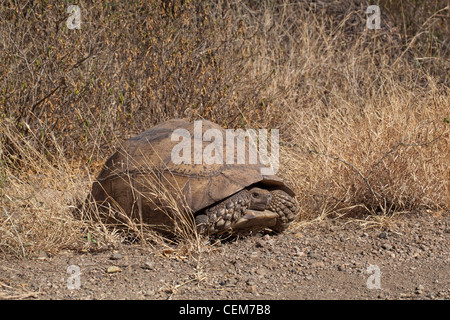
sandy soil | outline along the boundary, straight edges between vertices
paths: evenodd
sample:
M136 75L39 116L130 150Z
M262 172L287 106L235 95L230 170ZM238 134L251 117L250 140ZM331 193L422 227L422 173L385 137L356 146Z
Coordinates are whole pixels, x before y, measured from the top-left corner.
M145 249L138 245L120 245L115 248L96 253L65 251L53 256L43 252L36 259L21 260L9 257L0 257L0 298L7 299L450 299L450 218L424 215L408 215L400 218L387 229L365 228L359 223L341 219L316 222L297 230L291 230L280 235L260 234L202 247L202 251L186 254L181 247Z

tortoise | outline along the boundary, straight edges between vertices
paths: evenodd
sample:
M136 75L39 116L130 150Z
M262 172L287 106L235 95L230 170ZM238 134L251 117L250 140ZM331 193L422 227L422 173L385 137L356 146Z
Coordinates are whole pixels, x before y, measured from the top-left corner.
M180 217L192 216L198 231L204 234L240 233L268 228L276 232L284 231L294 219L297 212L293 190L276 175L263 175L261 168L265 167L259 160L254 164L249 164L248 156L246 162L238 164L234 154L234 163L214 163L208 164L195 162L195 157L199 155L195 148L192 157L185 163L175 164L172 160L178 141L171 136L179 129L188 134L186 142L188 147L199 143L203 151L209 143L203 136L197 137L194 123L179 119L174 119L159 124L141 134L126 140L106 162L92 187L91 194L92 198L101 208L110 207L116 208L130 218L146 224L161 232L173 234ZM195 121L203 130L214 129L225 137L227 131L217 124L206 120ZM176 214L177 209L183 208L184 215ZM245 151L247 156L253 151L249 149ZM227 150L225 141L223 151Z

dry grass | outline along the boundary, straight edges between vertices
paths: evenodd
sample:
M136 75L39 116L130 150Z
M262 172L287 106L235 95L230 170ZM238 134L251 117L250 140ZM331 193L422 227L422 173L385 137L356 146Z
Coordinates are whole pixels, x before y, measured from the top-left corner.
M230 128L279 128L281 141L280 173L295 189L301 211L298 223L328 216L350 215L384 224L392 216L413 211L444 213L450 209L450 145L448 18L449 8L445 1L434 1L430 7L409 0L405 7L383 0L382 30L366 30L364 7L353 1L322 1L322 6L304 1L293 2L275 1L227 1L214 3L195 1L169 1L166 7L158 1L142 4L122 2L116 4L82 1L82 30L68 30L65 23L67 17L65 4L46 4L38 2L1 1L0 28L3 32L0 41L0 252L29 257L43 250L51 252L66 248L81 250L107 247L125 239L124 234L91 219L75 219L72 212L83 201L103 161L123 139L149 128L156 123L176 116L190 120L205 118ZM153 234L130 222L130 228L149 244L161 242ZM187 245L200 246L201 240L186 240Z

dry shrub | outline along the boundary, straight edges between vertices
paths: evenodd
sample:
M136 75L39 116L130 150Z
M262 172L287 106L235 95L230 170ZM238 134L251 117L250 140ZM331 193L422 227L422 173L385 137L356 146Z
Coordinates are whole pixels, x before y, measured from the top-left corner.
M86 195L84 191L89 183L82 170L70 166L63 156L58 157L57 162L48 160L46 154L35 148L30 140L22 137L11 122L2 120L0 133L1 131L2 138L9 141L20 156L20 162L7 152L2 152L1 167L2 183L1 187L0 238L0 249L4 252L12 252L19 256L30 257L42 250L49 252L64 248L74 248L79 249L90 243L85 242L87 226L84 222L73 219L71 212L79 200Z
M91 221L73 219L71 209L83 201L102 162L123 139L149 128L155 123L175 117L212 120L228 128L279 128L281 141L280 173L295 189L301 211L299 221L329 214L351 213L388 216L394 212L425 211L444 212L449 210L449 76L448 25L444 25L450 11L445 1L434 1L432 7L415 1L402 2L382 1L382 30L365 29L366 9L359 1L175 1L111 2L85 1L80 3L82 18L81 30L68 30L66 26L68 3L1 1L0 26L2 33L0 44L0 144L1 178L0 247L2 251L25 255L38 250L56 250L66 247L81 248L123 239L114 232Z

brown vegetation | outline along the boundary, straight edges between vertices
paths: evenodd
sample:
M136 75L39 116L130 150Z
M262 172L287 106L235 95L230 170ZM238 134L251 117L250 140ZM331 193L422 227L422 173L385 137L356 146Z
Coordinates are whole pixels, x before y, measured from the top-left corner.
M190 120L204 118L229 128L280 128L281 145L281 174L295 189L301 211L298 224L328 215L352 214L379 221L401 212L421 211L442 214L450 209L449 80L449 8L445 1L432 1L432 5L414 1L382 1L381 30L370 30L365 27L365 7L352 1L225 1L213 2L193 1L108 2L86 1L81 2L81 28L69 30L66 25L68 3L4 0L0 12L0 251L27 257L40 250L56 251L64 247L81 249L103 246L123 239L117 232L92 221L75 219L71 213L85 198L99 168L120 141L167 119L181 117Z

